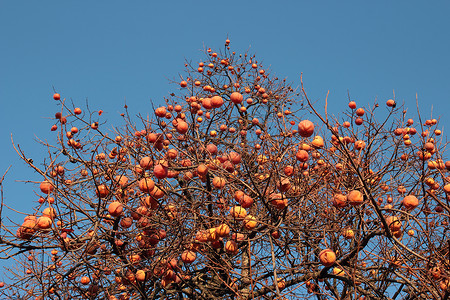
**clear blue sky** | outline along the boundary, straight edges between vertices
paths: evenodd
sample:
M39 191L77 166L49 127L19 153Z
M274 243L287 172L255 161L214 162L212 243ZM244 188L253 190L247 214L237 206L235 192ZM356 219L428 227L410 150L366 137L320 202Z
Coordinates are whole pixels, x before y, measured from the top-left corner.
M47 153L34 141L35 136L52 142L54 137L50 130L57 107L52 99L53 87L64 96L84 105L86 98L93 110L103 109L105 118L114 124L125 100L133 113L147 114L151 107L150 99L159 104L163 97L178 87L169 85L168 79L175 79L182 72L185 59L199 60L204 46L216 48L221 47L228 36L231 40L231 46L238 54L250 50L280 77L286 77L297 85L302 71L309 96L322 101L330 89L329 111L335 113L347 107L347 89L360 106L372 103L377 97L383 104L395 91L398 102L405 102L409 109L415 111L415 94L418 94L422 114L427 118L433 105L435 117L442 115L441 126L445 130L450 120L450 1L197 1L0 1L0 174L13 164L5 183L5 202L16 208L30 210L37 198L33 192L37 187L15 181L40 178L19 160L11 145L10 134L37 163L43 160Z

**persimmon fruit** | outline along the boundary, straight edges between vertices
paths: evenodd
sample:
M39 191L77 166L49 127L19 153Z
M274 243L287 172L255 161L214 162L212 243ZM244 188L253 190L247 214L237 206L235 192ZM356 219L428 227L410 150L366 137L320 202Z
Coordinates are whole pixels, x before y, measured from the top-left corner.
M326 266L324 267L329 267L333 265L336 261L336 256L335 252L330 249L323 249L319 254L319 259L322 265Z
M302 120L298 125L298 132L300 135L301 136L306 138L312 136L312 135L314 132L314 125L311 121L307 120Z

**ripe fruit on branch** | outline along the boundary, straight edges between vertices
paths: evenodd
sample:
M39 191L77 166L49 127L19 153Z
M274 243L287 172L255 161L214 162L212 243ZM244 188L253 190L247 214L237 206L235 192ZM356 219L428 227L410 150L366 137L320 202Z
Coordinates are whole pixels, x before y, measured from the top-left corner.
M182 253L181 258L181 259L184 263L189 264L195 261L196 259L196 253L194 251L188 250L186 250Z
M394 231L399 231L401 228L401 222L398 217L394 216L390 216L386 217L386 222L389 227L391 231L396 232Z
M219 189L223 189L226 183L226 179L225 178L216 176L215 178L214 176L212 183L215 188Z
M165 166L161 164L156 164L154 168L153 173L156 178L161 179L166 178L168 174L168 168Z
M223 98L219 96L213 96L211 99L211 104L213 108L220 108L224 103Z
M435 147L433 143L429 142L428 142L424 144L424 149L426 150L432 154L434 153Z
M243 100L243 95L238 92L234 92L230 95L230 99L233 103L237 104L240 104Z
M48 207L43 210L43 216L46 216L53 220L56 216L56 210L52 207Z
M343 229L342 236L343 236L347 239L352 239L354 236L354 231L351 229L345 229L344 231Z
M55 93L53 96L53 99L56 100L60 100L60 94L59 93Z
M234 240L230 240L226 242L225 247L225 251L228 253L232 254L236 254L238 250L238 248L237 244Z
M238 201L241 206L245 208L250 208L254 202L253 198L247 195L242 195L244 196L240 197Z
M207 242L208 241L208 237L209 233L205 230L200 230L202 231L198 231L196 234L195 240L201 243Z
M27 216L21 226L18 228L16 236L19 238L24 239L30 239L34 233L35 233L37 228L36 227L37 223L36 218L35 216Z
M269 198L271 205L280 210L282 210L288 206L288 200L285 196L280 193L274 193L270 194Z
M108 193L109 195L109 190L107 186L103 184L102 184L98 186L97 187L96 193L98 197L103 198L107 197Z
M121 215L123 211L123 206L120 202L116 201L114 201L109 205L108 210L109 214L114 217L117 217Z
M245 228L248 230L253 230L257 225L257 221L255 217L251 215L247 215L244 219L243 223Z
M142 282L146 280L146 272L143 270L138 270L135 275L136 282L137 281Z
M185 134L188 131L189 127L188 123L180 119L178 119L176 125L177 123L176 128L177 132L181 134Z
M122 175L116 175L114 178L114 179L119 185L119 186L123 188L124 187L128 184L128 178L126 176Z
M315 136L312 142L311 143L314 147L318 148L322 148L324 145L324 141L322 137L320 136Z
M217 146L214 144L209 144L206 146L206 150L212 155L213 155L217 154L218 150Z
M212 109L213 107L212 103L211 102L211 98L203 98L202 102L202 106L207 110Z
M84 285L88 285L90 281L89 277L85 276L83 276L80 280L80 282Z
M154 187L149 193L151 197L152 198L157 199L161 199L165 194L164 190L155 185ZM156 201L153 200L154 203L155 201L156 203L156 207L154 207L155 204L152 203L150 206L153 208L151 209L155 209L157 206L158 205Z
M176 159L178 155L178 151L175 149L169 149L166 153L166 157L171 160Z
M247 215L247 210L240 206L235 206L230 209L230 215L234 218L238 220L240 220L244 219Z
M133 219L128 217L124 218L123 217L120 221L120 224L122 228L129 228L131 227L133 223Z
M48 181L43 181L40 185L40 190L45 194L49 194L53 191L54 187L53 187L52 183L51 183Z
M146 177L147 178L142 178L139 182L139 188L142 192L146 192L149 193L153 190L155 185L154 181L150 178Z
M335 194L332 200L333 206L340 208L347 206L347 196L342 194Z
M334 267L332 273L334 274L332 275L342 276L346 275L344 270L341 269L337 267Z
M329 267L333 265L335 263L336 259L336 254L330 249L323 249L319 254L319 259L322 265L326 266L324 267Z
M294 170L293 166L289 165L284 168L284 173L285 175L290 177L294 175Z
M216 228L216 233L218 237L225 237L229 235L230 231L230 227L226 224L222 224L217 227Z
M355 206L361 205L364 201L364 199L363 195L360 191L356 190L352 190L347 196L347 199L350 205Z
M296 159L302 162L304 162L308 161L308 156L309 158L308 152L304 150L299 150L296 154Z
M147 157L144 157L140 160L139 165L141 167L145 170L148 170L152 168L153 166L153 161L150 157L146 156Z
M402 202L402 203L405 207L407 210L411 210L415 208L419 205L419 200L413 195L409 195L405 197L404 198Z
M241 155L239 153L232 151L228 156L228 158L232 164L236 165L240 163L241 161Z
M207 237L208 241L212 242L218 239L219 238L217 234L216 233L216 229L215 227L213 228L209 228L207 231Z
M281 236L281 234L279 230L276 230L272 232L271 233L272 238L277 239L279 239Z
M386 105L389 107L395 107L395 101L393 99L389 99L388 101L387 99Z
M364 115L365 113L364 109L362 108L358 108L356 111L356 115L360 116L360 117Z
M161 118L165 117L167 112L165 107L160 107L155 110L155 114L156 116Z
M449 183L445 185L444 184L443 189L446 194L450 194L450 183Z
M52 224L52 219L50 217L46 216L41 216L37 221L37 226L41 229L47 229L51 228Z
M204 164L200 164L197 168L197 174L200 176L205 176L208 172L208 166Z
M290 182L289 178L284 178L282 177L280 181L277 181L276 185L278 190L282 193L284 193L290 190L292 187L291 180Z
M286 288L286 281L284 279L280 278L278 278L277 281L277 286L280 291L281 291Z
M311 137L314 132L314 125L311 121L307 120L302 120L298 125L298 133L303 137Z
M366 145L366 143L364 141L360 140L356 141L355 142L355 149L360 150L364 149Z

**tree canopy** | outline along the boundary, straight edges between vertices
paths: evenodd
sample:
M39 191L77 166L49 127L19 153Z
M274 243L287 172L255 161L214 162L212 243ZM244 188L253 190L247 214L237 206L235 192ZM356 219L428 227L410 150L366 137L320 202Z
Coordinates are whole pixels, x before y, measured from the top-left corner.
M164 99L164 104L149 108L149 115L130 116L125 105L123 115L124 125L111 127L102 117L102 111L90 111L88 106L81 108L60 93L52 95L58 108L51 128L55 136L54 142L42 142L49 156L42 163L29 160L26 150L14 145L22 160L43 177L35 183L38 200L23 212L25 218L22 224L10 224L2 217L0 252L2 257L15 260L15 267L7 269L10 280L0 288L2 297L28 299L245 299L440 299L449 296L449 235L448 231L450 163L444 158L445 142L437 120L408 113L395 97L363 107L350 98L338 114L327 112L327 99L312 103L302 82L297 88L273 75L254 55L234 53L228 39L220 52L205 48L204 60L198 63L187 62L174 91ZM2 205L3 215L9 207Z

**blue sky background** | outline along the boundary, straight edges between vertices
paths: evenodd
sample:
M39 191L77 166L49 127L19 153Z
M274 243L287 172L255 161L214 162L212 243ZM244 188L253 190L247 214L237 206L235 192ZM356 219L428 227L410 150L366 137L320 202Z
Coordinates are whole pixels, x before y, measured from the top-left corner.
M169 84L169 79L176 79L182 73L185 58L197 62L202 58L203 47L222 48L226 37L231 38L231 48L240 54L248 50L255 54L280 77L284 77L298 85L301 71L309 97L322 101L329 89L329 112L337 113L347 108L347 89L360 106L370 104L377 98L383 105L395 90L397 102L405 102L409 110L416 111L415 96L417 92L422 115L428 117L433 106L433 117L441 116L441 126L445 130L450 118L450 1L192 1L0 1L0 174L13 165L4 183L4 201L16 209L31 211L37 186L21 183L16 180L39 180L38 176L21 162L11 145L10 136L38 163L46 156L46 149L39 146L35 140L36 136L53 142L55 136L50 130L57 107L52 97L53 87L64 96L83 106L87 98L92 110L102 109L110 125L122 125L118 117L126 100L132 114L140 112L145 115L151 110L151 101L157 104L162 102L163 97L178 87ZM17 215L8 215L17 220Z

